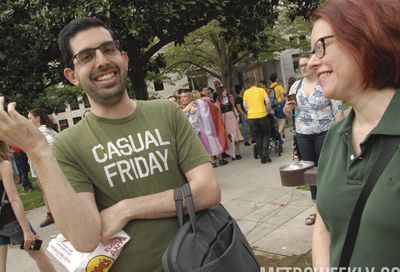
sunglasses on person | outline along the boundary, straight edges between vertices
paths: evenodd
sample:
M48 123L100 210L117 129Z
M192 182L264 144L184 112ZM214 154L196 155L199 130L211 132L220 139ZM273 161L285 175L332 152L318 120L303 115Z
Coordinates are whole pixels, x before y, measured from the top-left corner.
M107 57L114 56L120 53L120 46L119 41L113 41L115 40L111 41L107 41L103 43L97 47L93 48L88 48L80 51L72 57L72 59L70 65L73 66L73 62L75 58L77 61L80 65L85 65L90 63L95 60L96 56L96 50L100 50L103 55Z
M324 57L326 52L326 42L324 42L328 39L336 37L333 35L327 35L329 36L324 36L318 39L315 44L314 49L311 53L311 54L315 54L320 59Z

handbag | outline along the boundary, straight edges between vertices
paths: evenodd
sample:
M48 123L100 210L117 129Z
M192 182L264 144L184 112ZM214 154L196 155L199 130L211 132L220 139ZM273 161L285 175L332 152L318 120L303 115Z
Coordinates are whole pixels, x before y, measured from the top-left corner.
M249 244L235 221L221 204L216 205L200 212L195 212L190 186L188 183L179 188L174 188L174 196L178 220L180 227L174 239L172 240L162 256L162 264L165 272L185 272L190 271L203 272L207 271L220 272L228 271L233 272L245 271L250 272L260 272L260 267L256 258ZM189 219L185 224L184 219L182 200L182 191L188 207Z
M349 224L346 235L339 263L339 267L348 268L351 259L359 228L363 211L366 203L370 195L380 176L384 170L397 149L400 148L400 136L386 136L383 147L377 159L372 168L372 169L355 205Z

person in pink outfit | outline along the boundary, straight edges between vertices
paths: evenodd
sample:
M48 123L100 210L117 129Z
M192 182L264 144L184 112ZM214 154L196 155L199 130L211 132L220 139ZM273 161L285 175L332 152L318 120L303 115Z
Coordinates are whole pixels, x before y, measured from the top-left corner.
M222 116L227 134L232 136L235 146L235 155L234 159L241 159L240 150L239 151L240 141L244 141L244 139L241 133L238 125L239 115L235 106L234 105L234 99L232 95L228 93L227 89L223 86L219 86L217 90L217 94L216 105L219 106Z

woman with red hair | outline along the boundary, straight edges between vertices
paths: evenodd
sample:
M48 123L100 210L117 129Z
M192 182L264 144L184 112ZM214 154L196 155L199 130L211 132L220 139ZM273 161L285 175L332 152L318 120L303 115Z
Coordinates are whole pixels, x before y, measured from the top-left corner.
M352 215L360 194L371 172L376 171L373 167L385 143L400 139L400 127L398 119L400 115L400 0L331 0L311 14L314 24L311 37L313 54L308 64L310 68L315 69L324 94L328 98L346 101L353 107L347 117L333 126L327 133L318 164L318 187L317 206L318 212L313 235L313 265L320 268L335 267L373 267L377 269L384 267L398 267L400 258L400 147L388 149L394 152L383 168L383 172L374 179L378 181L367 199L358 224L353 224ZM349 227L358 231L348 232Z

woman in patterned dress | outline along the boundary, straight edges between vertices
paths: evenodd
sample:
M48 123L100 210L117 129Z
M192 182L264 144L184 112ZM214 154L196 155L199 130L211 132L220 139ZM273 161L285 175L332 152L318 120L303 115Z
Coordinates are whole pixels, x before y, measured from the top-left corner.
M312 161L316 167L320 153L327 131L332 125L336 121L340 120L344 117L343 112L343 103L340 101L329 99L323 96L322 89L318 82L318 79L314 70L308 68L308 63L310 59L310 53L305 53L300 57L299 64L303 79L296 81L292 86L288 95L296 94L296 101L287 101L284 107L284 114L289 115L295 108L295 127L297 146L299 150L301 158L306 161ZM305 220L305 225L314 225L316 217L316 208L313 204L313 211ZM317 192L317 185L310 185L312 201L315 203Z

